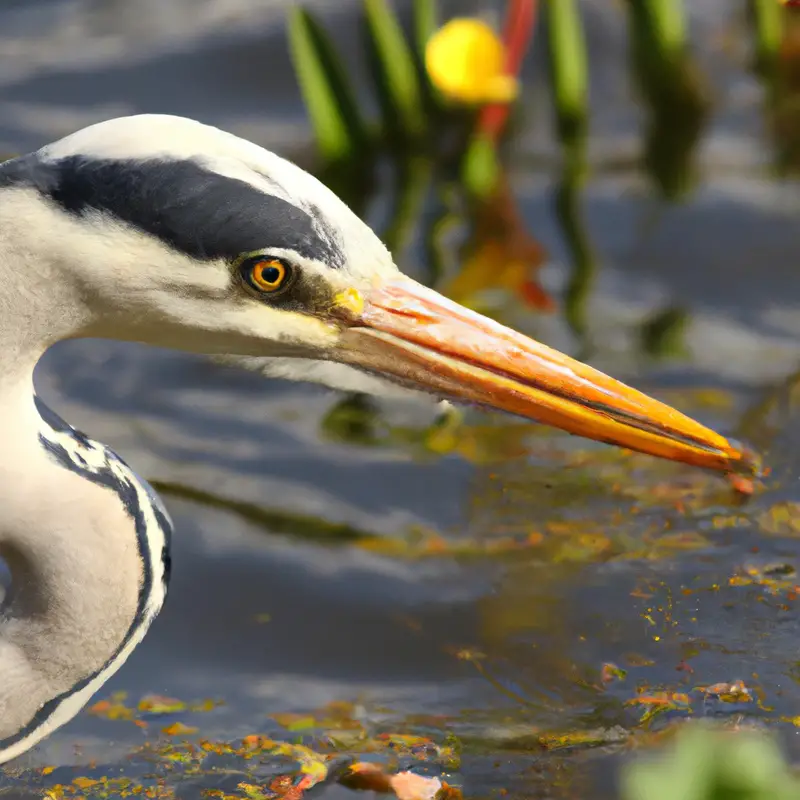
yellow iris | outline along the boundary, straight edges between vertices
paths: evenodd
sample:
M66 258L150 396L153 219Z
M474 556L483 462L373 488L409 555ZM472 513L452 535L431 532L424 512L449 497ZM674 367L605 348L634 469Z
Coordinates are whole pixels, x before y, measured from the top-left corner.
M508 103L518 95L518 84L515 78L505 72L505 46L492 28L481 20L470 18L456 18L447 23L430 38L426 46L425 58L427 71L433 85L448 98L467 104Z

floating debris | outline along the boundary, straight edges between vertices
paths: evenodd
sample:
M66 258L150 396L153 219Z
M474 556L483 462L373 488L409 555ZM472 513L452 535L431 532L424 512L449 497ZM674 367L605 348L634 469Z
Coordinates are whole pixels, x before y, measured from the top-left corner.
M707 696L726 703L732 703L753 702L754 698L751 692L745 685L743 681L739 680L730 683L718 683L705 687L698 687L698 690L703 692Z
M339 779L340 783L352 789L371 791L379 793L393 794L400 800L461 800L462 794L460 790L450 786L436 777L428 777L408 771L391 774L378 765L366 762L358 762L350 766L348 772Z
M612 663L604 663L601 672L601 681L605 684L611 683L615 681L623 681L627 675L627 671Z

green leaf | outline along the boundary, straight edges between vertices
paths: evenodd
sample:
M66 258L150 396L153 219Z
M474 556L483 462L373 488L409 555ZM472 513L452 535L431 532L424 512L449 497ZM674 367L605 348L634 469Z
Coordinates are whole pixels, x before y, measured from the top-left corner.
M696 151L704 129L710 118L711 93L708 81L689 53L684 15L684 0L627 0L629 12L631 48L631 65L648 112L644 146L644 164L649 176L662 197L673 203L685 199L697 183Z
M756 61L759 69L765 71L772 68L778 56L782 37L782 22L783 8L773 0L750 0L749 9L754 31L755 39Z
M461 179L466 189L474 198L487 198L494 192L497 186L501 170L495 144L489 137L478 134L472 138L463 157L461 168Z
M437 91L433 86L428 75L425 60L426 49L428 41L439 27L439 16L437 4L437 0L413 0L412 19L414 42L413 55L419 78L423 101L427 114L435 114L441 110L441 99Z
M581 209L580 198L586 178L586 167L585 140L578 137L564 148L564 164L561 179L555 189L555 211L568 252L571 266L570 280L566 288L564 303L565 319L574 333L586 346L588 330L588 305L597 270L597 261Z
M299 84L315 135L319 150L324 159L331 162L351 159L362 154L369 141L367 130L359 112L357 103L341 60L323 27L309 11L299 6L292 6L288 16L288 30L291 55Z
M705 725L685 728L677 734L675 745L663 751L658 758L633 762L624 769L621 782L623 800L739 800L787 800L798 796L798 785L791 775L775 741L761 733L716 730Z
M423 64L426 47L428 41L439 26L439 16L436 0L413 0L413 28L416 45L416 50Z
M713 790L716 752L715 740L704 731L698 732L689 730L678 736L676 745L661 753L659 757L634 761L627 766L621 776L621 797L625 800L711 800Z
M412 52L395 15L386 0L364 0L367 46L379 101L383 114L386 136L398 140L413 140L421 135L425 128L425 119L420 81Z
M657 312L643 323L640 330L640 339L643 351L654 358L663 358L669 356L680 356L686 354L685 335L687 326L689 322L689 314L684 308L676 306L670 306Z
M634 45L643 47L657 60L666 61L677 58L684 49L687 41L684 0L627 0L634 25Z
M780 800L797 794L789 794L790 778L786 763L775 739L761 733L744 732L726 736L721 742L717 770L717 784L723 790L727 789L730 797L742 797L764 795Z
M549 0L546 6L550 75L559 135L562 141L584 134L588 117L587 97L588 93L588 79L586 45L580 14L575 0Z

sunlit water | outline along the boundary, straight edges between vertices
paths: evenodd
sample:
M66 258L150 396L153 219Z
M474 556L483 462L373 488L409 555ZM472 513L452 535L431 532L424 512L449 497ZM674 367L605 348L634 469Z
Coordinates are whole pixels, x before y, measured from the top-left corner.
M558 314L546 318L509 304L503 318L559 348L586 353L598 364L727 432L745 427L769 451L773 472L765 492L743 505L720 479L577 441L499 417L474 414L450 436L429 430L436 411L424 405L381 404L373 446L337 438L328 415L342 398L317 388L281 384L177 354L106 342L65 343L48 354L39 372L41 395L72 423L112 446L160 488L177 526L170 599L145 642L98 696L133 709L147 694L178 698L190 708L108 720L110 705L81 717L9 768L0 782L15 797L88 776L126 777L153 786L153 773L180 796L196 798L199 788L233 791L255 765L234 754L211 753L204 761L175 759L168 746L207 739L221 747L255 734L313 744L342 717L321 709L329 703L353 703L342 716L374 746L380 733L414 733L447 747L451 733L463 744L462 763L402 756L401 763L446 773L472 797L507 787L513 796L612 798L615 770L631 743L690 713L782 728L792 756L800 758L793 718L800 718L799 628L794 570L800 568L797 516L800 426L790 395L777 389L800 361L797 202L792 190L719 165L745 141L757 141L756 122L733 123L747 79L721 81L744 88L724 107L699 190L680 208L656 205L640 177L599 176L588 184L582 207L598 266L586 315L588 332L582 344ZM149 46L105 44L127 54L114 74L102 66L101 31L123 29L112 3L85 4L80 35L101 55L77 68L72 43L53 64L29 64L25 74L9 41L3 47L20 72L0 93L4 105L3 138L9 148L28 148L114 109L176 111L258 133L260 140L280 142L300 114L273 10L263 12L260 45L230 22L216 46L208 31L153 37ZM569 277L565 247L552 207L552 177L521 170L513 179L527 226L551 254L541 282L558 297ZM661 361L643 355L640 345L642 320L673 304L686 310L690 321L677 356ZM721 699L706 687L743 680L748 696ZM41 32L22 4L5 12L34 38ZM268 757L255 771L260 780L291 770L291 763ZM354 756L367 747L341 735L340 753ZM318 722L294 729L288 714L313 715ZM412 246L406 266L421 275L419 249ZM283 70L267 70L265 53L279 52ZM673 699L646 721L661 691ZM210 84L194 71L200 60L216 77ZM603 40L606 18L598 15L591 34ZM161 732L178 721L197 732Z

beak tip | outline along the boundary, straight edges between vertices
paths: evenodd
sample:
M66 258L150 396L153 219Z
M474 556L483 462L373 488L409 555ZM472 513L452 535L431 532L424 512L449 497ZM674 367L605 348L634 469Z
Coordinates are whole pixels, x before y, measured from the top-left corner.
M747 445L739 441L731 439L729 442L735 454L735 463L732 472L741 476L751 477L757 479L763 478L766 474L762 456L758 452Z

